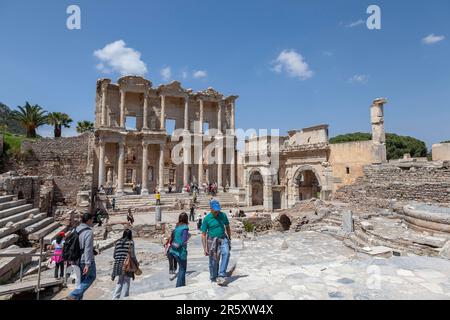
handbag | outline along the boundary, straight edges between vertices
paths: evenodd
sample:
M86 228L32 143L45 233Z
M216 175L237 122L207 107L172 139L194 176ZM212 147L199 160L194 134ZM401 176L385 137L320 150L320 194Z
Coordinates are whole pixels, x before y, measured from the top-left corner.
M127 257L124 262L123 267L123 272L126 273L133 273L136 275L140 275L143 273L142 272L139 267L139 263L132 257L131 252L131 246L132 244L130 243L128 251Z

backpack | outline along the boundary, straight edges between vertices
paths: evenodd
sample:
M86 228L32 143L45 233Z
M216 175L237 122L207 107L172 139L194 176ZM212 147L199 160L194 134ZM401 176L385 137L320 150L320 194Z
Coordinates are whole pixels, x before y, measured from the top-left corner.
M82 253L80 246L79 238L80 234L87 230L92 230L88 227L83 229L78 232L77 232L75 228L74 230L65 241L63 248L63 260L66 261L74 262L78 261L81 257Z

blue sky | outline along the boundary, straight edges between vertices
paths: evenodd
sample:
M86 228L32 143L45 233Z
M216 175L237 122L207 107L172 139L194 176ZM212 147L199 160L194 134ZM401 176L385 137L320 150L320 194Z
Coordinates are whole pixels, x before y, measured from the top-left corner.
M93 52L122 39L124 43L118 50L123 54L140 52L135 65L138 69L145 63L146 76L155 86L170 80L180 80L184 87L198 90L211 86L226 94L237 94L237 126L243 128L279 128L282 132L322 123L330 123L330 135L358 131L370 131L369 106L374 98L382 96L389 100L385 113L386 131L418 137L430 144L450 139L450 2L446 0L418 1L364 1L360 0L320 1L267 0L253 1L180 1L97 0L83 1L42 1L0 0L0 101L13 108L27 101L39 104L49 111L65 111L75 120L93 120L95 80L102 77L109 77L116 81L122 69L109 67L107 57L101 71L98 66L102 61ZM367 6L374 3L381 8L382 30L370 30L365 26ZM71 3L81 7L81 30L68 30L66 9ZM51 133L50 127L40 133ZM74 130L67 130L65 135L72 134ZM105 68L113 72L104 75Z

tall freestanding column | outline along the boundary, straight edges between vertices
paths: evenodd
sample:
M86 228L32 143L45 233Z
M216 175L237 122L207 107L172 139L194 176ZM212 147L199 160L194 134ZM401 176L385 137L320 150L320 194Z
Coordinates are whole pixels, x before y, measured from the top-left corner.
M143 129L148 129L148 92L147 89L144 93L144 97L143 114Z
M387 102L387 100L383 98L379 98L374 100L371 108L371 116L372 136L373 148L374 146L376 156L373 162L376 163L382 163L387 161L386 142L385 130L384 125L384 106Z
M200 106L199 117L199 123L200 121L199 128L199 133L202 134L204 133L203 130L204 111L204 103L202 99L200 99L199 102Z
M120 90L120 126L121 128L125 128L125 102L126 94L125 90L121 89Z
M236 188L236 153L234 141L233 142L233 148L231 151L232 153L230 167L230 187L232 188ZM232 136L233 141L234 140L234 136Z
M118 181L116 194L120 196L124 194L124 182L125 168L124 164L125 160L125 144L122 140L119 143L119 148L118 169Z
M189 184L189 166L191 161L190 160L190 154L191 150L190 137L189 135L185 135L183 138L183 145L184 143L183 150L183 187L182 192L186 191L184 187L188 184Z
M184 117L184 130L190 131L189 130L189 97L186 97L185 100Z
M148 147L149 143L146 141L142 141L143 152L142 163L142 186L141 195L147 195L149 194L148 185Z
M99 148L99 169L98 186L104 186L105 184L105 143L102 141L100 141Z
M164 150L165 144L160 144L159 164L159 172L158 191L162 193L164 190Z
M165 96L163 95L161 95L161 115L160 119L161 127L160 125L161 130L165 130Z

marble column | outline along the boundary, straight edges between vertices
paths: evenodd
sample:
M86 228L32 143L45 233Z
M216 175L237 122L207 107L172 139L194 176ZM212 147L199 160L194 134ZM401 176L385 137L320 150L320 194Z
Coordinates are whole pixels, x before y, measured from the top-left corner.
M189 179L189 165L190 159L189 154L191 150L190 149L191 146L190 145L187 141L183 141L184 145L183 152L183 187L182 192L186 192L185 191L184 187L190 182ZM186 135L183 139L187 139Z
M231 159L230 168L230 187L232 188L236 188L236 151L234 147L234 142L233 144L232 155ZM234 135L232 138L234 139Z
M222 106L223 102L221 101L219 101L218 104L218 118L217 116L218 122L217 126L218 134L222 134Z
M190 127L189 129L189 97L186 97L185 100L184 117L184 130L189 131Z
M204 133L203 130L204 111L204 102L201 98L199 101L200 107L200 111L199 120L200 124L199 133L202 134Z
M99 169L98 186L105 186L105 142L101 141L100 140L99 149Z
M165 130L166 129L165 126L165 95L161 95L161 118L160 116L161 127L160 125L161 130Z
M143 150L142 155L142 184L141 195L147 195L149 194L148 185L148 147L149 143L146 141L142 141L142 146Z
M165 192L164 191L164 150L165 144L160 144L159 164L159 172L158 191L161 193Z
M120 90L120 126L121 128L125 128L125 102L126 94L125 90L121 89Z
M106 104L107 92L107 85L103 85L102 83L101 89L102 93L102 97L101 114L101 126L106 126L107 120Z
M229 122L231 122L230 126L231 124L231 128L233 131L234 134L235 126L235 101L231 101L231 121Z
M223 160L224 156L223 143L223 138L219 136L218 140L217 159L217 182L218 188L221 192L223 189Z
M148 93L147 90L144 94L144 98L143 113L143 129L148 129Z
M118 168L118 181L116 193L119 196L124 194L124 186L125 166L125 144L122 140L120 143L119 141L119 147Z
M198 184L200 188L202 187L203 179L204 179L203 174L204 169L203 168L203 143L202 143L200 152L198 152Z

